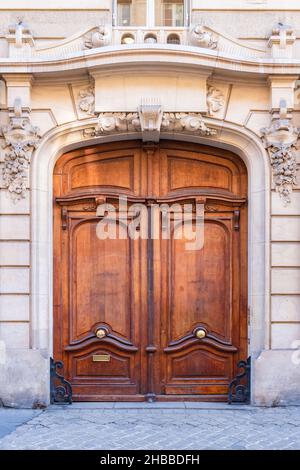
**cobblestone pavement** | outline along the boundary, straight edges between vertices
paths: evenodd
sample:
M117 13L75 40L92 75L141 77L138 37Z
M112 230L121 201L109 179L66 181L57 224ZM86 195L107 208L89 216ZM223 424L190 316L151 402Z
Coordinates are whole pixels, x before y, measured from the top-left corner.
M0 440L0 449L91 449L104 450L122 449L185 450L194 449L198 450L207 449L300 449L300 407L278 408L230 407L225 405L213 408L191 404L165 405L159 404L139 406L122 404L118 405L101 404L85 406L76 404L69 407L50 407Z

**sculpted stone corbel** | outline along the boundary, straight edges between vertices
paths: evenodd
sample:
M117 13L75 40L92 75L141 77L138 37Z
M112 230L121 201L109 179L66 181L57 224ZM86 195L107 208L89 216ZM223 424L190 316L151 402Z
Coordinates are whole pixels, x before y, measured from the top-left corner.
M291 201L291 195L293 188L297 183L297 166L295 150L300 133L300 129L294 126L291 121L291 115L288 111L285 100L281 100L279 113L273 113L272 121L270 127L261 129L262 138L265 146L268 151L273 172L273 179L276 190L280 195L286 205Z
M191 41L193 44L203 48L216 49L218 45L218 38L215 36L210 31L206 30L204 25L199 24L195 26L194 26L192 30L191 31Z
M223 108L225 101L224 95L223 95L222 91L218 89L213 86L209 86L208 89L207 96L207 100L208 114L211 115L218 112L219 111Z
M27 180L27 171L29 167L32 151L38 146L40 138L39 132L39 128L31 124L29 115L30 109L22 106L21 99L16 99L14 103L14 108L10 110L9 115L10 121L8 125L1 128L1 135L4 139L4 144L3 148L7 149L5 155L3 173L3 179L14 201L18 200L26 196Z
M87 49L102 47L110 44L111 39L110 29L106 26L101 25L94 31L85 37L84 46Z
M78 102L78 106L81 111L90 115L93 115L94 113L95 95L94 90L92 86L89 87L83 90L80 90L78 96L79 100Z

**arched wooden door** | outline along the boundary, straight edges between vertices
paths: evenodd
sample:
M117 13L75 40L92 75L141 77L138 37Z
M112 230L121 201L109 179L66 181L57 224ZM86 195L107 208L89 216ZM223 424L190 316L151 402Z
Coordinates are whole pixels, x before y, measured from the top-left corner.
M90 401L109 400L179 399L184 400L225 400L228 392L228 384L236 373L236 362L247 357L247 175L245 166L238 157L228 151L185 143L162 141L158 146L144 145L139 141L132 141L101 145L70 152L62 156L57 163L54 172L54 360L64 360L66 376L73 386L74 400ZM155 238L150 236L150 223L155 207L162 205L175 209L170 214L171 223L184 205L188 205L191 215L190 223L196 230L196 203L204 205L204 246L200 249L188 249L186 235L178 236L175 220L166 237L164 233L163 211L159 211ZM146 236L128 237L126 223L134 222L138 213L132 209L137 202L141 204L149 223ZM114 239L99 237L99 223L104 217L110 222L116 221ZM97 209L105 202L116 212L99 214ZM127 197L127 208L119 198L120 194Z

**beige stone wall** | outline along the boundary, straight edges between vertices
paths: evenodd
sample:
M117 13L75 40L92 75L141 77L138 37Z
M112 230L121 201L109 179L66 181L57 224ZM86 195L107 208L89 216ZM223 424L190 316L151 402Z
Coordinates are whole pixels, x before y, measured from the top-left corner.
M300 184L293 189L290 202L285 205L274 185L269 157L261 141L261 128L270 126L271 114L278 111L280 98L287 99L294 125L300 126L300 109L299 92L294 90L300 74L298 45L300 10L292 11L292 2L286 2L291 10L277 10L274 2L221 2L209 2L193 1L192 23L203 22L213 29L213 39L220 34L216 49L207 43L192 43L190 30L182 31L183 45L168 48L164 40L151 49L140 40L131 48L121 48L112 33L105 47L84 48L86 31L102 23L111 22L110 2L90 2L82 11L75 0L71 9L62 12L59 5L51 10L37 11L32 0L23 11L21 0L1 4L0 58L3 75L0 90L0 127L9 124L14 108L15 98L21 98L23 107L31 107L30 123L40 129L41 138L38 148L33 154L28 179L28 191L23 199L14 203L0 175L0 397L6 404L30 406L34 400L48 402L48 359L52 348L51 235L51 174L55 159L64 149L81 145L85 138L81 129L98 123L93 106L100 112L134 111L145 94L159 96L165 111L202 111L206 124L217 129L217 135L202 139L205 143L231 149L245 159L251 182L249 192L249 264L250 352L254 358L253 387L255 403L278 404L285 400L292 402L299 401L300 368L293 359L300 339ZM9 24L15 23L18 16L22 17L33 32L34 45L23 45L20 50L9 46L7 36ZM274 50L266 46L272 31L278 19L294 25L295 44ZM222 105L210 114L207 105L208 87L214 87L222 96ZM81 97L91 88L95 93L95 103L88 112L80 107ZM0 165L4 168L5 150L3 137L0 142ZM281 83L268 80L272 75L285 77ZM23 57L24 68L20 69L20 61L17 57ZM58 46L43 50L45 44ZM199 141L193 135L183 138ZM105 139L116 139L115 134ZM244 43L234 41L243 38Z

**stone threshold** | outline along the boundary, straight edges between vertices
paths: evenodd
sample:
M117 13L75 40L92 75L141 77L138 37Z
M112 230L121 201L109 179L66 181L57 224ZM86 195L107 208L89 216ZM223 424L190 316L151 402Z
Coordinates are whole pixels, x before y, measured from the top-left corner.
M155 410L168 410L177 409L182 410L184 409L189 410L193 409L204 410L226 410L228 411L241 410L247 411L259 408L257 406L238 404L234 404L230 405L226 403L200 402L155 402L151 403L147 402L75 402L70 405L66 404L58 405L51 405L47 408L48 410L67 409L73 410L80 409L118 409Z

